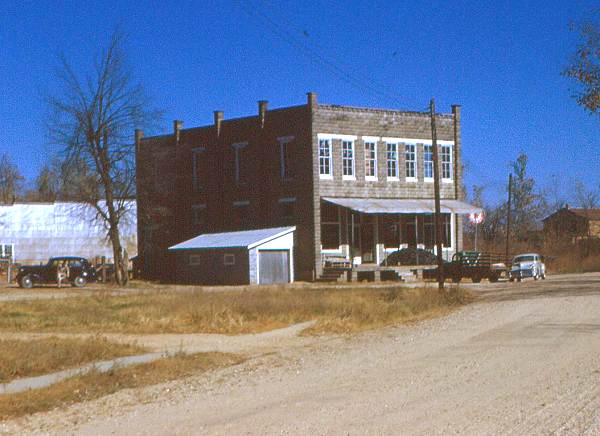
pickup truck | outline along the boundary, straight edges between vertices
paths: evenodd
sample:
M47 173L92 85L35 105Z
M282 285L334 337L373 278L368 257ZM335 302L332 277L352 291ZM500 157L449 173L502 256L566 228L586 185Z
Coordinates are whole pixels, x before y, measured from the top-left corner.
M57 268L59 264L64 261L68 262L69 266L69 276L67 280L74 286L79 287L85 286L88 282L92 282L96 280L96 271L85 258L69 256L63 257L54 257L49 259L48 263L44 265L24 266L19 267L16 279L20 287L25 288L30 288L37 284L57 284Z
M445 262L443 270L445 279L450 278L453 282L458 283L464 278L468 278L475 283L479 283L482 279L486 278L491 282L497 282L500 277L507 274L506 260L502 256L494 254L469 251L463 251L454 254L451 262ZM437 268L423 270L423 279L433 279L437 278Z

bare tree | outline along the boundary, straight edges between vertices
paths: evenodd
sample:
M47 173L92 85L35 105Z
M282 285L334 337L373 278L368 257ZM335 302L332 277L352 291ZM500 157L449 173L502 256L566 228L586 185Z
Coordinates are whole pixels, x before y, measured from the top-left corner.
M587 189L584 183L578 180L575 184L574 190L575 198L578 204L578 206L584 209L589 209L596 208L600 202L600 196L598 192L592 189Z
M592 13L592 17L584 22L571 25L572 29L578 31L581 39L568 67L561 73L565 76L575 80L580 86L574 97L579 104L592 114L596 114L600 116L600 8Z
M105 227L113 248L116 282L124 285L127 280L119 229L119 225L129 212L130 201L135 195L135 151L132 136L135 128L150 128L159 116L159 112L153 109L142 85L134 80L131 68L127 64L123 47L124 35L117 31L113 35L108 46L97 59L91 72L80 78L63 55L57 74L57 79L62 86L60 92L49 97L48 101L52 114L48 127L50 140L62 149L65 164L76 168L83 176L78 184L77 194L84 201L95 208L97 217Z
M5 204L14 203L18 196L23 185L24 178L18 168L11 160L8 154L4 153L0 158L0 202Z

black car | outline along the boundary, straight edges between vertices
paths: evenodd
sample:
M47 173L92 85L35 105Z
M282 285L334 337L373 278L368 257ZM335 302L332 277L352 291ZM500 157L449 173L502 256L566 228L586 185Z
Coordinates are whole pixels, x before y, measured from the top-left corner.
M66 257L51 257L46 265L26 266L20 266L16 279L20 287L26 288L30 288L37 284L57 284L57 267L61 262L66 261L69 266L69 273L68 282L77 287L83 287L89 282L96 281L96 271L85 258L65 256Z

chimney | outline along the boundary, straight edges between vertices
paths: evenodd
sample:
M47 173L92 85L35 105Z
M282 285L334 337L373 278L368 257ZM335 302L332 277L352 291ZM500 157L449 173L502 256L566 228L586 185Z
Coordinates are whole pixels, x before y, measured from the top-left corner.
M264 128L265 118L266 113L267 111L268 101L264 100L258 100L259 117L261 128Z
M221 126L224 116L224 115L223 111L216 110L218 111L214 111L214 124L216 128L217 136L220 136Z
M137 153L140 149L141 143L141 141L144 135L143 131L139 129L135 129L135 148Z
M178 145L180 141L180 132L182 128L183 124L183 121L178 120L174 120L173 124L174 128L174 133L175 141L176 145Z
M317 105L317 94L313 92L308 92L307 95L307 105L310 107L316 107Z

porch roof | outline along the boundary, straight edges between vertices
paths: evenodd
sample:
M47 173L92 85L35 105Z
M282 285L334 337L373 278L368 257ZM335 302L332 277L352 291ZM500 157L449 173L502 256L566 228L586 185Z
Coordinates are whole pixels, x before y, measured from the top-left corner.
M355 211L360 213L371 214L403 214L426 213L434 213L435 209L434 199L408 199L354 198L341 198L325 197L323 200ZM458 200L443 199L440 203L441 207L441 212L446 213L466 214L483 212L481 208Z

